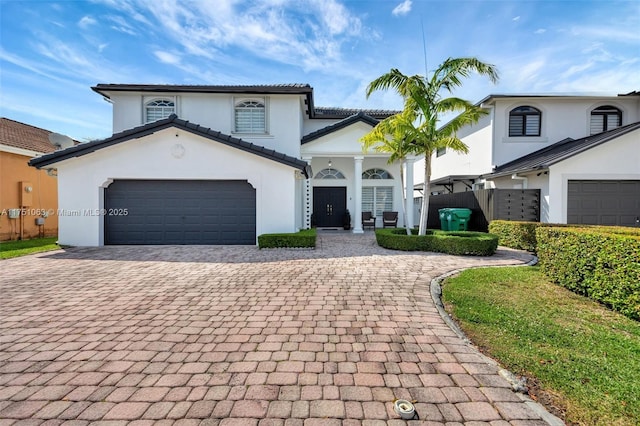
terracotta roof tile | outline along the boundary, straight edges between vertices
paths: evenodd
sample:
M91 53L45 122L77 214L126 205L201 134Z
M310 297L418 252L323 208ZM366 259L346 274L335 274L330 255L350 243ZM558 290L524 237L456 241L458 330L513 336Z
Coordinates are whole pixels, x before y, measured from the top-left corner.
M44 153L49 153L55 151L56 147L49 141L48 137L52 132L47 130L2 117L0 120L0 144L22 149Z

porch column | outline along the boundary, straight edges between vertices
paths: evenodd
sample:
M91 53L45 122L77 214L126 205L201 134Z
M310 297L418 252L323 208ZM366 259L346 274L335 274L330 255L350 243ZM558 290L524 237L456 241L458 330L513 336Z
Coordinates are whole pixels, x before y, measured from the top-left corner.
M353 219L354 223L353 229L353 233L363 233L362 222L362 165L364 157L362 156L354 156L354 178L355 200L355 210Z
M412 228L414 225L414 192L413 188L414 176L414 165L415 157L407 157L405 161L406 168L405 173L405 199L406 197L405 208L407 221L408 223L404 225Z

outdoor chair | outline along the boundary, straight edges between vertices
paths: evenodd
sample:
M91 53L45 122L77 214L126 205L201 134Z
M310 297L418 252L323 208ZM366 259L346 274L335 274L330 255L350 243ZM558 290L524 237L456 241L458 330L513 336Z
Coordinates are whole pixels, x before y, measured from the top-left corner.
M374 231L375 230L376 220L375 216L372 215L372 212L368 211L366 212L362 212L362 223L363 229L368 226L369 227L373 227Z
M398 212L392 211L387 211L383 212L383 228L390 227L397 227L398 216Z

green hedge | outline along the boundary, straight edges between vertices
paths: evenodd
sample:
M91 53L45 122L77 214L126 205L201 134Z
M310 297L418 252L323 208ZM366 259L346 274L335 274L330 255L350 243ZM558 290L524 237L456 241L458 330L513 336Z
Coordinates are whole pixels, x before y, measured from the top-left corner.
M630 228L593 226L584 228L558 227L539 227L536 232L537 252L541 268L550 280L569 289L606 305L633 319L640 320L640 231Z
M308 230L302 230L296 233L264 234L258 236L258 242L259 248L316 248L316 238L317 234L316 229L310 229Z
M456 255L471 255L486 256L493 255L497 249L498 241L498 237L494 235L480 232L428 230L427 235L421 236L417 235L417 231L413 230L411 235L406 235L406 230L403 228L395 228L391 229L378 229L375 231L377 243L382 247L390 249L408 251L422 251L439 252Z
M628 235L640 235L640 229L636 228L613 226L587 225L576 225L556 224L536 222L510 221L502 220L493 220L489 225L489 232L499 236L499 244L511 248L532 252L536 252L537 243L536 230L541 227L564 227L579 228L602 229L609 233Z

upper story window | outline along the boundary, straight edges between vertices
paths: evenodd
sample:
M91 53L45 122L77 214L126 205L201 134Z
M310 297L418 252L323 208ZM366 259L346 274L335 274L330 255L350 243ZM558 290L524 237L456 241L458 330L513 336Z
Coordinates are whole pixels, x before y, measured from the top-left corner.
M374 168L366 170L362 174L362 179L393 179L393 178L390 173L383 169Z
M622 125L622 111L614 106L607 105L596 108L591 111L590 124L590 133L591 135L614 129Z
M446 147L440 147L442 148L437 148L436 153L436 157L438 157L442 156L446 154Z
M345 176L338 170L330 168L327 168L320 171L315 175L315 179L345 179Z
M509 137L526 136L540 136L541 128L541 111L531 106L521 106L510 111L509 116Z
M166 118L175 113L175 103L173 100L165 99L158 99L149 102L145 104L146 121L144 122L148 123L152 122Z
M246 99L235 102L234 121L235 132L239 133L262 134L267 133L265 99Z

